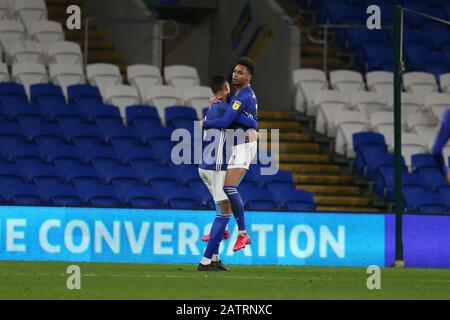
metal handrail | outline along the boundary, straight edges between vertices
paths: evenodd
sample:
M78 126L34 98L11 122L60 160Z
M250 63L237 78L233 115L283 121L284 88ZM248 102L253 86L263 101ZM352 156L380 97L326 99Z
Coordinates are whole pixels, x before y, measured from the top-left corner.
M176 21L172 20L166 20L144 19L113 19L93 17L86 17L85 21L84 44L84 64L85 69L88 63L88 58L89 46L88 48L89 40L89 22L92 21L110 23L127 23L136 24L149 23L147 24L159 23L162 25L167 24L171 24L176 28L173 34L168 36L164 34L164 28L161 28L161 35L160 40L170 40L175 38L179 35L180 29L179 25ZM161 48L162 51L162 45Z
M320 24L311 26L308 30L308 38L312 43L319 44L323 44L323 68L324 72L327 72L328 60L328 29L367 29L366 25L342 24ZM318 40L318 39L313 38L312 31L318 29L323 29L323 38ZM387 30L392 30L393 28L389 26L384 26L380 29Z

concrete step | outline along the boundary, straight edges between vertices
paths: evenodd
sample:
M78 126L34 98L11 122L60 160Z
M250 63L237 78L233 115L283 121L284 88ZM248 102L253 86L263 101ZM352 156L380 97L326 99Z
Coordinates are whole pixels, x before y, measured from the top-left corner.
M310 174L308 175L302 174L294 174L294 181L298 184L321 185L352 185L353 181L353 177L349 176L335 175L314 175Z
M330 157L329 155L309 154L280 154L279 161L282 163L293 163L291 162L298 163L330 163Z
M340 213L340 212L344 213L348 212L355 213L372 213L383 212L378 209L370 207L355 207L335 206L317 206L315 211L322 212L333 212Z
M69 30L65 29L66 40L75 42L82 41L84 44L85 30ZM98 29L90 28L88 32L88 37L89 41L96 39L101 39L106 37L105 33L102 31Z
M279 136L279 141L282 142L311 142L312 138L311 134L307 133L289 133L281 132ZM271 141L271 134L267 134L268 140Z
M320 147L319 144L315 143L306 143L308 142L303 143L281 142L279 144L279 152L282 153L296 153L294 154L303 153L314 153L319 152ZM271 144L269 141L267 144L267 148L264 148L261 144L260 147L261 149L266 150L271 150Z
M258 121L259 127L261 129L277 129L284 130L282 129L295 130L300 130L300 123L292 121Z
M317 206L336 206L359 207L371 207L374 199L362 197L350 197L328 196L315 196L314 199Z
M353 186L348 186L342 185L344 186L322 185L307 185L297 184L296 187L297 189L304 190L311 192L315 195L333 195L337 194L342 195L361 195L361 190L359 187Z
M327 164L280 164L280 169L285 170L291 171L295 174L338 174L342 172L342 167L337 165Z
M295 115L291 112L287 112L269 111L258 111L258 120L265 120L269 121L278 120L292 120L294 116Z

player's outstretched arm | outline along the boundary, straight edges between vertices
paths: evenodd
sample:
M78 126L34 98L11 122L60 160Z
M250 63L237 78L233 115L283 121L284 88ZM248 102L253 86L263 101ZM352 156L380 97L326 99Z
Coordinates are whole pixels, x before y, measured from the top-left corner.
M250 128L257 129L257 123L254 119L249 117L242 113L241 113L239 117L237 118L236 122L241 125L247 128Z
M237 101L235 101L232 106L228 108L223 116L219 118L211 120L207 120L203 122L203 127L207 129L213 128L220 129L225 129L229 127L239 116L242 112L241 102Z
M449 179L449 171L446 165L444 157L442 151L444 146L450 138L450 124L444 123L443 122L436 138L432 149L432 153L435 160L437 164L443 175Z

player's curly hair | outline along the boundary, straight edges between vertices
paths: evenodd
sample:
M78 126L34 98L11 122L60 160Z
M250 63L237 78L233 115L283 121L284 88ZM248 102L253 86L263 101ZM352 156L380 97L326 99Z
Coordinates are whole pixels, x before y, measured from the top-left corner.
M223 75L220 74L212 77L211 85L211 89L214 94L215 94L219 91L224 89L225 85L227 82L227 78Z
M240 57L237 62L237 65L241 65L245 66L251 75L253 75L255 70L255 64L253 60L247 57L243 56L244 57Z

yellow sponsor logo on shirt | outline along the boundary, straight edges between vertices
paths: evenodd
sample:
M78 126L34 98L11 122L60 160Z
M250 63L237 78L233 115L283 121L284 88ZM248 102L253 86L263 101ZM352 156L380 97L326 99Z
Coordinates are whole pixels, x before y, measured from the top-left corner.
M233 110L235 111L239 109L241 105L241 102L237 101L235 101L232 107Z

